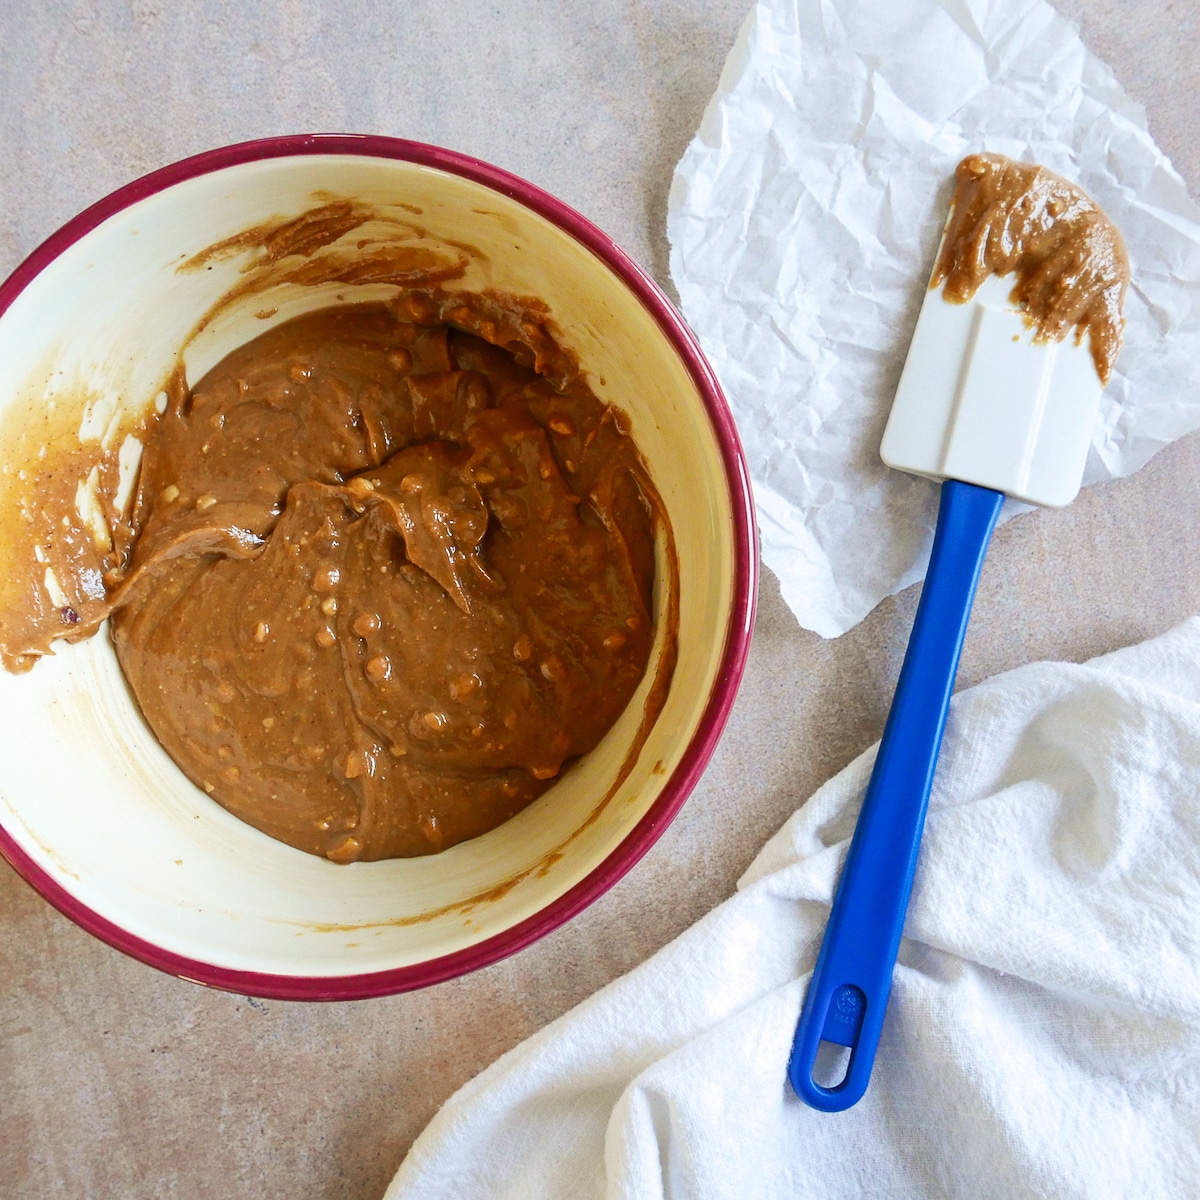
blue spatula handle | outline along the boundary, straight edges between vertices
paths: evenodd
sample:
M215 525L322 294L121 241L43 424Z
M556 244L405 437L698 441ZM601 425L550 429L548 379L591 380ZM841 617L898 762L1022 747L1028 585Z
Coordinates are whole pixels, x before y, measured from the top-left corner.
M821 1111L841 1111L855 1104L866 1091L882 1026L911 889L926 810L969 615L986 550L1004 497L999 492L952 480L943 484L932 554L899 680L797 1029L787 1073L798 1097ZM851 1048L849 1062L841 1082L826 1088L812 1078L820 1042Z

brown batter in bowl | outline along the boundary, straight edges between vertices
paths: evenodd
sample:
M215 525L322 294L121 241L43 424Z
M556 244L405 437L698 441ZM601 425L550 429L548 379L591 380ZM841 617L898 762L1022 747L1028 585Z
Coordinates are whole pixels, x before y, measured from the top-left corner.
M653 636L654 491L620 417L575 377L560 390L533 371L534 349L516 338L516 314L494 297L415 290L396 302L325 310L279 325L228 356L190 390L179 380L145 447L132 523L140 531L126 580L113 597L112 632L122 667L156 736L190 778L239 817L293 846L343 862L430 853L495 828L552 785L565 763L593 748L627 704L645 671ZM499 349L468 329L505 336L513 349Z
M183 261L179 272L203 271L215 259L251 250L259 262L200 322L199 333L227 306L284 283L384 282L393 293L387 302L342 303L285 321L227 354L192 389L180 364L153 412L136 421L118 450L115 433L89 450L42 427L9 429L29 464L0 496L14 562L0 609L0 651L9 670L26 671L57 641L89 638L107 617L124 676L157 739L187 776L230 812L289 845L339 862L425 855L493 830L545 792L572 761L595 747L627 705L646 671L656 633L652 616L656 531L666 517L621 412L592 394L574 357L559 345L543 304L490 290L442 289L466 270L473 248L362 240L349 252L344 239L377 218L372 209L332 200L294 218L268 222ZM670 629L643 725L656 717L671 677L674 631ZM145 445L132 475L128 450ZM30 462L31 437L45 444Z

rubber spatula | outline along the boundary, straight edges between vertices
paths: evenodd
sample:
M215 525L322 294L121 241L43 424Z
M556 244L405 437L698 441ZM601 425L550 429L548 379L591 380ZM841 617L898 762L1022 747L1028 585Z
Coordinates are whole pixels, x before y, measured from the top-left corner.
M899 680L796 1033L787 1074L798 1097L819 1110L841 1111L858 1102L867 1088L884 1017L918 855L925 814L968 619L984 555L1005 496L1055 508L1071 502L1080 486L1102 384L1086 341L1037 342L1021 311L1009 300L1014 279L991 276L966 304L947 301L938 287L927 291L880 449L888 466L942 481L939 511L929 566Z

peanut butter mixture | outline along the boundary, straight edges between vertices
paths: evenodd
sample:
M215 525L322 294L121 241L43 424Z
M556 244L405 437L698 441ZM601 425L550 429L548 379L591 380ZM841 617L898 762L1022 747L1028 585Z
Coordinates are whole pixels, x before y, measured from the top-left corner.
M117 538L86 614L73 607L81 586L65 558L57 562L69 603L6 616L5 654L10 666L26 666L57 636L84 637L108 614L120 662L150 728L186 774L227 809L277 839L338 862L429 854L485 832L517 813L552 784L566 765L595 746L629 702L646 669L654 633L651 612L657 499L621 414L592 395L570 360L536 324L498 299L416 289L394 302L325 310L278 326L232 353L190 390L177 374L164 412L150 425L125 538Z
M1129 263L1121 235L1097 205L1075 185L1043 168L992 154L975 154L964 159L957 168L952 211L931 285L943 284L946 299L967 302L988 276L1016 274L1011 300L1023 309L1039 340L1060 341L1074 328L1078 342L1086 332L1098 376L1106 384L1122 342L1124 326L1122 306L1129 279Z

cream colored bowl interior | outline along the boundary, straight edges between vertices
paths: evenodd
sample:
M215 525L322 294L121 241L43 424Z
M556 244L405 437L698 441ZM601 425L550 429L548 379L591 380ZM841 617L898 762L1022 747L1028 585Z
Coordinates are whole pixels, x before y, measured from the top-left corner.
M211 244L274 217L301 213L324 192L380 206L413 205L430 236L478 246L486 260L472 266L469 283L543 298L598 394L626 411L674 527L680 572L679 659L667 702L627 779L597 813L625 758L643 711L641 693L602 743L529 810L490 834L430 857L339 867L276 842L228 814L191 784L158 746L131 700L106 633L45 659L27 676L0 675L0 822L35 862L83 904L135 936L168 951L223 968L296 976L346 976L412 965L480 943L539 911L584 878L608 857L653 804L695 732L719 667L731 599L733 536L729 491L711 424L684 364L652 317L612 270L557 226L480 184L437 170L387 159L331 155L282 158L236 166L173 186L110 218L46 267L0 320L0 407L56 403L88 408L85 430L99 434L118 410L151 404L181 347L206 310L236 283L245 260L220 260L200 272L179 272L178 264ZM228 350L265 330L262 295L230 309L190 346L185 357L192 382ZM391 293L340 286L273 294L274 321L329 303Z

